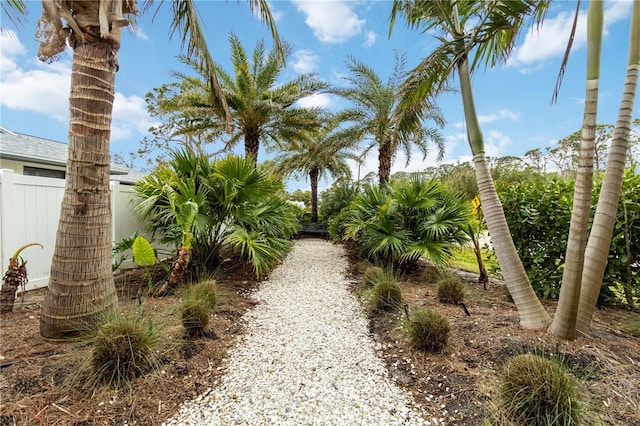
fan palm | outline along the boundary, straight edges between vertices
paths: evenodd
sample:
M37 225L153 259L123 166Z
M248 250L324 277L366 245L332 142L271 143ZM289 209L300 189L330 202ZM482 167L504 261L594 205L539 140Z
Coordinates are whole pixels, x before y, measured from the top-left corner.
M72 2L42 1L42 15L38 21L37 36L42 39L38 53L40 60L49 61L62 52L68 43L74 50L71 78L69 144L65 192L63 200L48 289L43 305L40 330L42 336L51 339L62 339L92 327L100 315L117 308L117 300L111 267L111 224L109 178L110 155L109 146L115 79L118 63L117 57L122 27L128 25L128 16L138 13L135 0L85 0ZM212 57L207 47L193 0L176 0L171 3L173 18L170 28L170 34L178 32L189 57L197 59L207 71L206 76L213 95L220 102L224 120L230 124L230 113L218 84ZM268 23L277 46L281 46L266 0L249 0L250 8ZM25 13L21 1L6 2L6 7ZM153 2L148 0L145 5L150 6Z
M286 176L300 172L309 177L311 188L311 222L318 222L318 179L328 174L336 178L350 178L351 174L347 159L359 160L351 151L354 145L353 140L341 133L339 128L340 122L329 117L325 117L323 125L316 131L310 131L303 139L290 141L281 148L281 152L274 160L276 164L275 171Z
M363 193L354 200L345 216L344 225L344 239L355 241L365 255L373 260L389 265L397 266L414 263L422 257L426 257L439 264L444 264L450 258L454 244L464 243L468 240L461 228L470 220L470 209L468 203L444 190L442 184L437 181L428 181L419 177L395 181L383 186L365 186Z
M162 236L161 242L170 243L180 248L178 254L192 255L198 267L204 267L215 262L220 252L226 247L233 245L252 263L259 277L285 255L288 249L288 240L297 230L296 216L292 206L277 194L282 193L282 184L256 169L250 159L232 156L211 162L207 155L184 149L176 154L169 162L158 167L155 171L138 182L134 187L141 200L134 210L148 221L151 231ZM178 282L168 282L158 293L170 293ZM193 241L191 253L186 242L191 242L191 235Z
M344 88L335 88L330 91L350 101L354 104L341 113L353 123L349 130L353 138L359 141L368 141L365 154L376 146L378 150L378 176L381 186L389 181L392 163L399 150L403 150L408 164L411 158L412 148L417 147L423 155L423 160L429 154L429 143L434 143L438 149L438 158L442 158L444 151L442 137L437 129L444 127L444 119L438 107L430 102L416 103L409 107L400 107L398 100L398 90L404 76L406 64L406 55L397 55L395 59L394 71L388 81L384 82L371 67L353 57L348 58L347 67L351 75L345 78L351 85ZM437 127L426 127L425 122L429 120L433 121Z
M522 327L541 330L549 324L550 318L537 298L513 243L501 204L492 180L486 157L483 137L475 107L470 74L481 64L492 66L506 59L514 46L517 35L525 26L527 17L533 16L540 22L543 18L547 3L528 0L507 2L495 0L487 1L461 1L439 0L422 1L394 0L391 15L391 29L397 15L403 15L410 26L420 27L423 32L438 30L442 35L437 37L441 44L416 67L411 72L401 88L403 104L412 105L443 90L453 74L457 71L467 127L468 141L472 151L479 191L485 218L507 286L518 309Z

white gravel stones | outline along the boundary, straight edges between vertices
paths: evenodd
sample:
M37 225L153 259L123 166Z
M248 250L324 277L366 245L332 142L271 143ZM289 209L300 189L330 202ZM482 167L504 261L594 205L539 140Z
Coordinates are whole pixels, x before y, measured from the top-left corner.
M228 367L216 386L194 400L184 403L178 414L166 422L166 426L181 425L429 425L428 416L414 403L410 394L397 387L388 377L382 360L378 358L367 330L367 321L357 301L348 290L349 283L345 276L347 264L342 247L320 239L303 239L296 241L286 260L273 271L268 281L263 282L255 297L260 303L243 317L247 322L248 332L229 353Z

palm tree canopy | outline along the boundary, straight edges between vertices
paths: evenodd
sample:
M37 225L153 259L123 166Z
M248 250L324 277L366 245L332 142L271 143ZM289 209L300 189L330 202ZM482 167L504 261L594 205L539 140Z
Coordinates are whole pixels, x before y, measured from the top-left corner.
M359 162L359 158L353 151L356 145L352 139L340 129L340 121L325 114L323 120L323 125L316 129L311 129L306 137L300 140L289 140L286 145L282 147L281 152L274 160L276 173L285 175L300 172L307 176L314 171L318 173L318 177L324 177L328 173L335 177L350 178L351 172L346 160L351 159Z
M296 107L296 102L305 97L327 88L327 84L319 80L315 73L305 73L292 80L281 83L277 80L285 66L279 59L275 50L267 53L262 40L257 43L250 60L237 35L231 33L229 39L231 46L234 77L218 66L217 70L227 101L234 114L234 129L229 142L230 147L242 138L254 137L280 145L286 140L303 139L307 128L317 126L317 109ZM291 46L285 42L283 48L285 59L291 52Z
M444 119L439 108L432 102L417 103L405 107L398 103L398 90L405 76L406 55L396 55L393 73L385 83L371 67L351 56L347 59L347 67L351 74L344 78L351 86L330 90L334 93L351 101L354 105L342 111L341 116L353 123L349 130L354 138L370 141L364 151L365 155L373 148L385 144L389 146L392 156L396 155L399 149L403 150L408 163L411 159L412 147L417 146L425 159L428 152L429 142L435 143L438 149L438 158L442 157L444 153L443 138L437 129L444 126ZM436 124L437 128L428 128L423 124L430 119Z
M403 93L410 93L413 101L439 92L446 87L446 82L450 79L459 63L471 57L470 72L475 71L479 66L492 67L499 63L503 63L511 54L521 30L529 23L527 18L531 17L536 25L540 25L547 11L549 2L532 0L506 1L498 0L481 1L421 0L394 0L390 17L390 34L393 28L397 15L403 15L409 27L420 29L424 33L435 30L441 33L435 37L440 41L440 46L414 68L404 86Z

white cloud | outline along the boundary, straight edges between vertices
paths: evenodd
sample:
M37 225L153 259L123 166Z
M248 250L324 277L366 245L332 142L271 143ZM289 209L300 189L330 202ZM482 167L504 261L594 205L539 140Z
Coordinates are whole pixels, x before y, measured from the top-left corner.
M15 35L8 31L0 33L0 40L2 51L2 63L0 75L0 84L2 88L2 96L0 102L8 108L12 109L30 111L46 114L62 122L67 121L68 113L68 103L70 83L71 64L63 59L48 65L32 59L26 64L30 69L25 69L19 60L28 53Z
M300 107L307 108L312 108L317 107L322 108L326 108L332 104L332 98L327 94L312 94L314 95L307 96L299 100L295 103Z
M12 36L6 32L1 32L0 37L0 46L2 50L2 66L0 76L0 83L2 87L2 96L0 101L6 108L43 114L49 116L62 123L68 123L71 64L69 60L62 59L47 65L35 59L29 59L20 63L21 58L27 56L27 51L17 38ZM144 135L153 122L147 112L146 104L143 98L139 96L127 96L116 92L114 102L112 128L112 140L116 141L130 137L134 134Z
M292 65L294 70L300 74L316 72L318 71L318 63L320 59L319 56L315 55L311 50L302 49L295 52L292 56Z
M367 31L365 34L365 39L364 46L367 47L372 47L375 43L377 38L377 34L375 32L371 31Z
M575 10L559 12L556 16L546 18L540 28L533 28L526 34L523 44L516 48L507 62L507 66L515 66L521 68L522 73L527 73L545 66L546 62L554 58L562 56L566 48L573 22ZM628 1L609 1L605 10L604 29L604 37L608 35L607 27L629 17L632 3ZM587 33L586 28L587 12L583 10L579 14L572 50L575 51L585 46Z
M508 119L514 121L520 117L520 113L513 112L507 109L503 109L495 113L487 115L478 115L478 119L481 124L491 123L497 120Z
M148 114L146 104L144 99L138 96L126 96L118 92L115 95L112 117L112 129L111 138L113 142L131 137L134 133L141 134L146 134L149 128L156 124Z
M360 34L363 26L366 21L358 18L357 14L353 10L348 1L342 1L332 0L328 1L322 0L294 0L293 3L298 10L306 15L305 22L313 31L315 37L323 43L335 44L344 42L348 39Z
M522 45L517 48L506 65L525 67L535 65L547 61L552 58L563 54L566 48L573 22L574 16L574 11L563 11L554 17L550 17L545 20L539 30L534 27L528 32ZM580 11L572 49L578 49L586 44L586 12Z
M499 157L503 156L506 149L512 142L510 138L503 133L496 130L491 130L486 132L485 143L485 152L487 156L492 157Z

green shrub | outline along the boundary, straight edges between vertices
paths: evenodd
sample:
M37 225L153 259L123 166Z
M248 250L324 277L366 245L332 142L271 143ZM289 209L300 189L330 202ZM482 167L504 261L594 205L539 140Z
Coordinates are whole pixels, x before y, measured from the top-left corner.
M159 341L159 337L151 322L145 325L138 319L130 319L119 316L106 321L98 330L91 355L91 362L93 373L92 381L103 383L116 387L149 371L158 363L155 353L155 349Z
M437 290L438 299L443 303L452 304L456 305L462 302L464 297L464 290L460 279L456 277L451 277L453 278L448 278L438 281Z
M428 308L418 308L411 313L408 319L405 320L403 326L409 337L412 343L417 349L429 352L440 352L447 344L450 330L450 326L448 320L436 310Z
M506 415L509 419L523 425L541 426L554 425L578 425L582 423L584 415L582 404L581 390L575 378L565 371L560 364L540 356L531 354L522 354L509 359L503 369L500 392L502 404Z
M205 300L192 297L184 299L181 305L181 315L182 323L185 329L185 333L190 337L194 337L203 336L205 333L205 329L209 322L210 312L209 303Z

